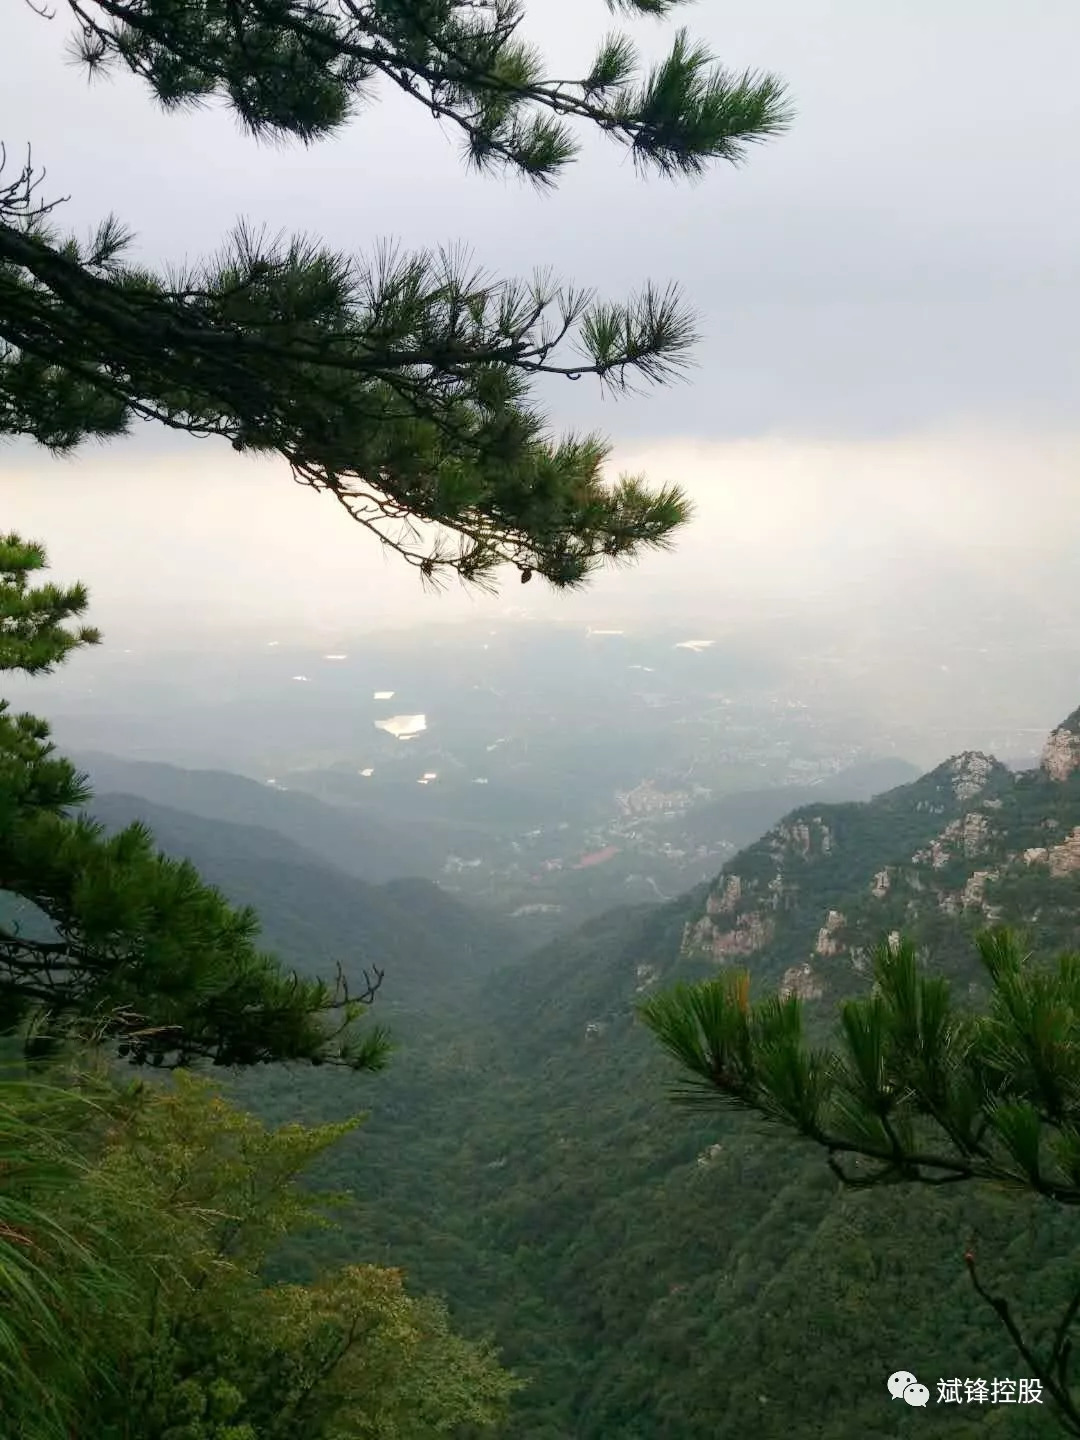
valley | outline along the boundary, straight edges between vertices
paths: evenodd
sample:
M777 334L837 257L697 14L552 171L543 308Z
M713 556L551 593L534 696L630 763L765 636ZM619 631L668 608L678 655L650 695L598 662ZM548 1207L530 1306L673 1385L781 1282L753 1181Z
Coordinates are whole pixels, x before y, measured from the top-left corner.
M958 1255L976 1234L991 1277L1016 1270L1016 1200L989 1191L842 1193L818 1154L721 1110L682 1114L667 1099L673 1073L635 1018L638 1001L671 983L746 965L756 993L801 994L816 1033L830 1031L839 1001L866 988L866 949L894 928L914 935L926 962L976 1004L984 991L971 939L1003 912L1049 949L1075 944L1080 882L1080 717L1073 715L1045 743L1042 762L1018 771L970 750L923 773L895 757L867 757L797 707L744 698L704 716L688 696L679 730L697 761L648 770L650 730L610 753L586 731L532 727L527 744L503 721L484 787L473 786L465 758L480 754L476 729L458 717L453 750L437 724L353 758L265 779L91 753L82 758L100 791L91 808L111 829L144 818L168 853L186 856L233 901L258 908L266 943L303 970L386 968L375 1014L391 1027L396 1051L388 1073L362 1083L335 1074L277 1068L230 1078L228 1090L266 1119L326 1120L366 1110L369 1119L322 1164L312 1180L353 1194L337 1230L279 1253L273 1273L302 1279L322 1265L358 1259L402 1265L417 1287L444 1297L466 1335L495 1336L505 1363L524 1379L504 1440L812 1440L852 1440L881 1431L881 1378L901 1360L918 1373L1009 1373L1009 1343L973 1298ZM1067 1282L1059 1258L1069 1219L1024 1202L1024 1283L1016 1303L1034 1310ZM948 1434L1042 1437L1054 1432L1043 1414L989 1411L952 1416ZM540 776L558 757L581 781L550 794ZM924 1416L892 1413L887 1434L925 1434ZM404 863L417 878L387 876Z

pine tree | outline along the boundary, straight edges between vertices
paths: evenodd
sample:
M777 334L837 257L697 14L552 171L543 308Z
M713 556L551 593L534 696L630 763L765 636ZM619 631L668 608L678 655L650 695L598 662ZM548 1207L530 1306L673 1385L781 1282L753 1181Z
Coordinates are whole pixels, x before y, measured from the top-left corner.
M357 1035L355 1025L378 986L379 974L341 972L335 985L289 973L255 945L259 926L252 911L234 909L187 864L157 854L147 828L136 824L111 837L79 811L90 796L84 777L54 751L46 722L28 714L16 714L0 699L0 1036L20 1033L30 1053L41 1052L63 1036L112 1041L133 1064L180 1065L202 1058L227 1066L277 1060L326 1061L371 1069L385 1062L387 1040L379 1028ZM67 624L87 607L85 587L31 586L31 578L46 565L44 548L12 534L0 539L0 669L46 674L75 649L99 641L96 630ZM350 994L349 979L362 981L362 994Z
M305 238L277 241L241 227L219 256L182 273L156 274L125 259L131 236L113 216L84 244L58 230L30 158L0 194L0 435L29 435L56 452L69 451L88 437L117 437L139 418L284 458L298 482L333 496L347 513L433 582L449 574L487 586L501 562L560 586L579 585L600 562L632 559L643 547L665 546L690 509L678 487L651 488L641 476L603 477L610 446L597 434L554 436L529 394L537 376L594 377L615 392L674 377L686 363L695 324L675 290L647 286L627 303L610 303L543 274L522 282L486 277L458 252L406 254L384 246L365 259L336 254ZM468 165L518 174L539 187L550 186L576 154L575 128L593 127L627 148L639 168L667 176L700 175L712 161L740 162L751 144L782 132L790 116L784 88L774 76L727 71L680 29L665 59L642 74L632 40L612 33L579 80L548 80L541 56L520 37L521 0L70 0L77 52L91 75L122 66L140 77L167 110L222 98L253 136L310 143L338 129L379 85L396 87L459 136ZM609 9L663 18L683 0L607 0Z
M933 1185L979 1182L1035 1193L1058 1205L1080 1206L1080 953L1064 953L1054 965L1038 964L1008 927L980 932L976 947L992 988L986 1013L970 1013L955 1006L947 979L924 973L911 940L883 941L874 951L874 988L869 996L842 1005L838 1046L810 1046L805 1035L802 1003L796 995L751 1003L749 975L737 970L655 995L638 1006L641 1018L684 1073L674 1095L682 1104L713 1104L754 1113L821 1147L841 1184L854 1188L902 1183ZM1040 1347L1025 1337L1006 1297L990 1293L979 1276L974 1250L962 1257L977 1293L992 1308L1052 1402L1064 1431L1080 1436L1080 1388L1072 1381L1072 1334L1080 1310L1080 1286Z

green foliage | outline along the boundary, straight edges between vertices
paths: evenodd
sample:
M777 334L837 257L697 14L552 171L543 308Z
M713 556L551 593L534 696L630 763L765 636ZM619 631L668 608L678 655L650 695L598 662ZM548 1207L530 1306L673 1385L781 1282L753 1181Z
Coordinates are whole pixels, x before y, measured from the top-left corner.
M51 1217L33 1236L62 1233L69 1249L90 1244L102 1273L117 1277L110 1291L73 1285L70 1258L57 1251L65 1348L50 1343L47 1335L22 1336L39 1394L46 1394L71 1434L92 1434L99 1440L410 1440L492 1426L515 1386L486 1345L469 1344L452 1333L441 1305L408 1296L399 1271L354 1264L304 1285L266 1283L263 1264L287 1236L327 1225L344 1198L313 1193L298 1182L304 1171L358 1124L355 1120L312 1128L289 1123L271 1131L215 1094L207 1082L180 1073L170 1084L139 1087L113 1104L80 1166L78 1182L56 1193L36 1170L24 1178L30 1206L44 1202ZM0 1412L8 1420L31 1410L14 1408L20 1392L5 1391ZM17 1433L50 1438L54 1432L36 1422Z
M100 1085L87 1084L81 1089L24 1077L8 1066L0 1081L0 1293L0 1415L5 1433L36 1440L70 1440L74 1398L86 1384L104 1381L104 1374L88 1357L97 1316L130 1301L129 1278L108 1264L105 1241L98 1224L73 1228L68 1223L73 1194L87 1176L87 1137L100 1135L117 1108L119 1097Z
M946 979L921 973L913 942L881 943L874 955L875 993L842 1004L839 1046L833 1050L812 1049L804 1039L800 999L770 996L753 1006L748 1003L749 975L737 972L671 990L642 1002L640 1017L687 1074L681 1097L692 1102L725 1100L779 1121L826 1148L831 1157L851 1154L874 1163L857 1177L860 1183L953 1176L1030 1185L1057 1200L1075 1204L1080 1198L1060 1169L1041 1167L1039 1154L1059 1150L1077 1115L1078 957L1064 956L1055 970L1034 970L1013 935L1005 929L980 935L979 950L994 987L990 1013L979 1017L954 1009Z
M774 78L729 74L679 31L667 57L638 82L635 48L626 37L609 36L581 80L556 82L544 78L541 57L516 35L525 16L522 0L390 0L362 12L348 4L293 0L245 0L234 6L215 0L185 0L184 4L99 2L71 5L77 21L77 52L93 73L118 63L141 77L166 108L203 103L213 95L226 99L252 133L295 136L306 142L336 130L368 96L374 79L381 76L461 132L468 159L480 167L504 166L546 184L577 152L570 121L596 126L631 149L637 162L665 173L697 173L709 159L740 159L747 145L784 129L788 116L782 86ZM683 0L609 0L609 8L661 17Z
M100 633L92 627L65 628L66 622L82 614L88 603L87 591L81 583L64 589L52 584L29 588L30 576L46 566L45 548L37 542L25 542L15 533L0 537L0 574L5 579L0 594L0 670L20 670L28 674L49 673L75 649L100 642Z
M530 396L535 376L593 374L615 391L679 374L696 332L675 290L647 286L627 303L608 303L540 273L527 282L493 280L456 252L402 254L385 246L363 261L335 254L302 237L278 241L240 227L219 256L182 274L157 275L126 261L131 236L110 216L86 245L55 229L30 162L0 193L0 434L28 434L56 451L125 432L135 417L230 441L236 450L280 454L301 483L333 495L348 514L431 581L448 573L488 586L500 562L564 587L580 584L597 565L666 545L690 509L677 487L649 488L640 476L603 477L610 446L595 434L553 438ZM790 112L776 77L730 73L680 30L667 57L639 78L635 48L624 36L609 36L582 80L547 80L539 56L517 36L525 11L519 0L401 0L364 7L321 0L71 0L77 53L93 74L117 65L138 74L167 109L222 97L253 134L313 140L342 125L377 80L388 81L460 133L469 164L504 168L547 185L576 154L573 123L595 128L628 146L636 162L666 175L697 174L713 160L739 161L750 144L783 131ZM642 0L620 8L658 16L672 6Z
M117 1374L129 1378L125 1393L116 1394L115 1420L102 1413L97 1435L135 1440L357 1440L416 1440L453 1431L465 1423L490 1426L514 1387L486 1347L470 1345L451 1334L442 1307L408 1297L399 1271L354 1264L305 1286L262 1282L262 1263L287 1234L325 1222L326 1200L297 1185L297 1178L356 1125L355 1121L310 1128L291 1123L270 1132L251 1116L228 1106L202 1082L180 1075L172 1088L152 1096L127 1134L118 1137L91 1181L107 1213L119 1196L141 1195L134 1236L117 1226L111 1233L148 1265L144 1310L131 1347L119 1329L106 1340ZM187 1409L187 1428L176 1428L177 1415Z

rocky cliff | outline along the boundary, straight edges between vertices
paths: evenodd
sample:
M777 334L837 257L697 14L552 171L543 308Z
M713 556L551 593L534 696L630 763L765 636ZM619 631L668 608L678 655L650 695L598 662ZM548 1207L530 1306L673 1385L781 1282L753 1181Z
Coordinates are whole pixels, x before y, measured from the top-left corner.
M748 967L760 983L813 1000L835 999L859 986L871 945L900 930L915 936L929 961L971 983L978 979L972 968L970 935L986 925L1002 922L1025 929L1034 945L1056 949L1080 945L1080 713L1078 709L1050 733L1037 768L1016 773L980 751L958 754L918 780L862 804L810 806L793 812L730 862L710 887L700 912L684 926L683 957Z

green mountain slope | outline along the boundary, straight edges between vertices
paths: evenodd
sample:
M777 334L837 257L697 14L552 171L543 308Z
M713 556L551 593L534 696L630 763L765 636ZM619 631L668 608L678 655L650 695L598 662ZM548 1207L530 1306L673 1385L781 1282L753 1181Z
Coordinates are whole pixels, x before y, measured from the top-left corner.
M334 806L302 791L270 786L227 771L185 769L167 764L125 760L95 751L71 756L88 773L96 791L128 794L212 820L277 830L333 866L373 883L414 875L437 877L453 844L433 834L430 827L407 821L396 823L357 806Z
M1047 951L1075 945L1080 937L1080 710L1052 732L1038 768L1014 774L988 756L966 752L927 775L864 806L806 807L792 814L724 868L684 937L684 949L721 963L746 962L760 981L794 987L809 998L834 1000L858 988L868 947L893 930L903 930L919 941L928 964L977 990L980 980L970 939L978 929L1001 920L1025 930L1034 946Z
M515 931L496 917L464 905L425 879L400 880L373 886L325 863L321 858L270 829L211 820L129 795L96 795L88 808L111 831L140 819L150 827L160 848L172 856L191 859L205 879L219 888L233 903L254 906L260 918L264 942L297 968L331 975L338 962L351 977L374 965L386 972L378 1003L380 1011L442 1005L467 978L487 975L519 954L521 941Z
M968 937L990 917L1026 922L1041 940L1063 943L1075 935L1080 864L1080 713L1053 733L1039 771L1016 775L986 756L965 754L866 804L803 806L734 858L714 881L667 905L614 912L470 988L408 1036L390 1074L363 1091L372 1121L334 1157L328 1179L357 1191L358 1212L332 1244L334 1255L393 1257L424 1287L445 1293L463 1326L497 1334L507 1361L528 1378L506 1440L859 1440L865 1436L1048 1436L1057 1433L1045 1407L972 1405L916 1411L890 1401L884 1381L896 1368L910 1369L936 1392L938 1378L1018 1378L1028 1372L968 1282L961 1254L972 1243L992 1287L1004 1287L1017 1313L1035 1330L1053 1323L1079 1256L1073 1216L1006 1194L970 1188L841 1193L820 1155L737 1115L678 1112L664 1096L673 1074L633 1016L636 999L656 987L731 963L750 968L756 988L798 988L821 1029L832 1023L838 998L866 986L865 947L895 927L913 930L927 960L966 987L978 984ZM343 1113L357 1098L336 1076L274 1076L246 1082L246 1097L274 1112ZM300 1268L313 1258L293 1253L284 1263Z

